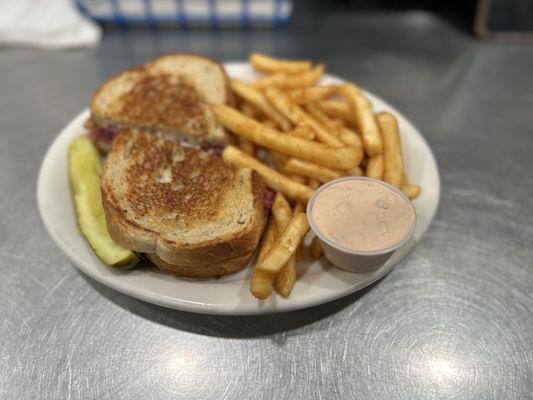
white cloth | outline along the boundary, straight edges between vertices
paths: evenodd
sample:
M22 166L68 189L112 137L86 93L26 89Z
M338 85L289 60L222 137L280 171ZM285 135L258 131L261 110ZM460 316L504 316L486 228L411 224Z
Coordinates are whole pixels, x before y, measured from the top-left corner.
M72 0L0 0L0 46L19 47L34 47L50 49L62 49L86 47L95 47L101 39L101 29L97 24L83 16L78 10Z

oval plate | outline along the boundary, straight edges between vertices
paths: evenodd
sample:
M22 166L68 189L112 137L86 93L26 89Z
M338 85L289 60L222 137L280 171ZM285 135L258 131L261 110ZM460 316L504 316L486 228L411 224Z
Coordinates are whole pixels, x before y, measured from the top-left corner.
M86 133L83 125L89 116L89 110L83 111L70 122L56 138L48 150L42 163L38 181L37 194L39 209L45 226L52 238L73 263L82 271L103 284L130 296L165 307L192 312L213 314L244 315L282 312L301 309L331 301L359 290L381 278L412 250L427 230L436 212L440 193L439 175L434 157L428 145L416 128L396 110L378 97L366 92L376 111L389 111L398 118L405 159L405 167L410 180L422 187L422 194L413 202L418 216L417 224L413 239L398 250L388 262L377 270L367 273L350 273L334 267L325 259L313 260L307 254L297 263L298 278L290 298L285 299L275 293L266 301L258 301L248 292L252 265L240 272L219 279L201 280L173 277L148 266L126 271L116 270L106 266L96 257L79 230L76 219L67 173L67 147L73 137ZM224 66L231 77L247 81L255 79L257 74L245 63L228 63ZM343 83L341 79L326 74L320 83L325 84Z

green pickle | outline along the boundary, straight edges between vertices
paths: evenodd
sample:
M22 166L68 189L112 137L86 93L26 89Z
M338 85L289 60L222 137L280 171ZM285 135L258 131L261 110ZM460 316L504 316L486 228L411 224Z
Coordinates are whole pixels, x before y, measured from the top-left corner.
M102 165L99 152L87 136L79 136L70 143L68 151L68 161L69 179L74 198L78 224L89 244L99 258L107 265L118 268L129 268L134 266L139 260L136 254L131 251L116 244L108 233L101 197L100 184L100 176L102 172Z

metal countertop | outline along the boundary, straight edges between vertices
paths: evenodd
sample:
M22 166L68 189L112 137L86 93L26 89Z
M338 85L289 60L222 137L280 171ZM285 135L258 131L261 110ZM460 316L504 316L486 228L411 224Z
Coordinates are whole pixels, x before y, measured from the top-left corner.
M343 14L339 12L301 21L289 29L248 31L108 31L98 49L61 52L0 49L0 361L0 399L222 398L330 399L335 398L387 399L533 399L533 79L533 47L529 45L499 45L479 41L444 20L425 12ZM110 75L162 53L174 51L198 52L224 60L244 59L252 49L279 56L311 58L325 62L328 71L357 82L396 106L421 130L437 157L442 178L442 196L438 214L422 243L394 271L369 289L325 305L287 314L252 317L204 316L163 309L130 298L98 284L77 271L49 238L39 218L35 199L37 173L46 149L60 129L87 104L94 89Z

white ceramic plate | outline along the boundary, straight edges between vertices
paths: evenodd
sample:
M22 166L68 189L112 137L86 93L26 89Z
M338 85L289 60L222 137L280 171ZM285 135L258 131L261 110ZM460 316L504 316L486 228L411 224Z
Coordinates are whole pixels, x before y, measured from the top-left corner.
M418 218L417 226L412 240L398 250L386 264L374 272L359 274L343 271L330 265L324 258L317 261L306 256L297 264L298 278L289 300L275 294L265 301L258 301L249 292L249 278L252 270L251 266L240 272L220 279L198 280L174 277L150 268L140 268L127 271L115 270L104 265L95 255L78 229L67 174L67 147L72 138L85 133L83 125L89 115L89 110L83 111L70 122L56 138L48 150L42 164L38 182L37 195L40 213L46 227L52 238L74 264L85 273L103 284L130 296L159 305L191 312L234 315L271 313L301 309L331 301L359 290L382 277L387 273L414 248L428 228L436 212L440 191L439 175L434 157L428 145L414 126L394 108L372 94L367 93L377 112L387 110L397 116L400 127L407 172L410 180L423 188L421 196L414 203ZM246 63L229 63L225 65L229 76L244 80L255 79L255 74ZM328 74L321 83L338 83L343 81Z

